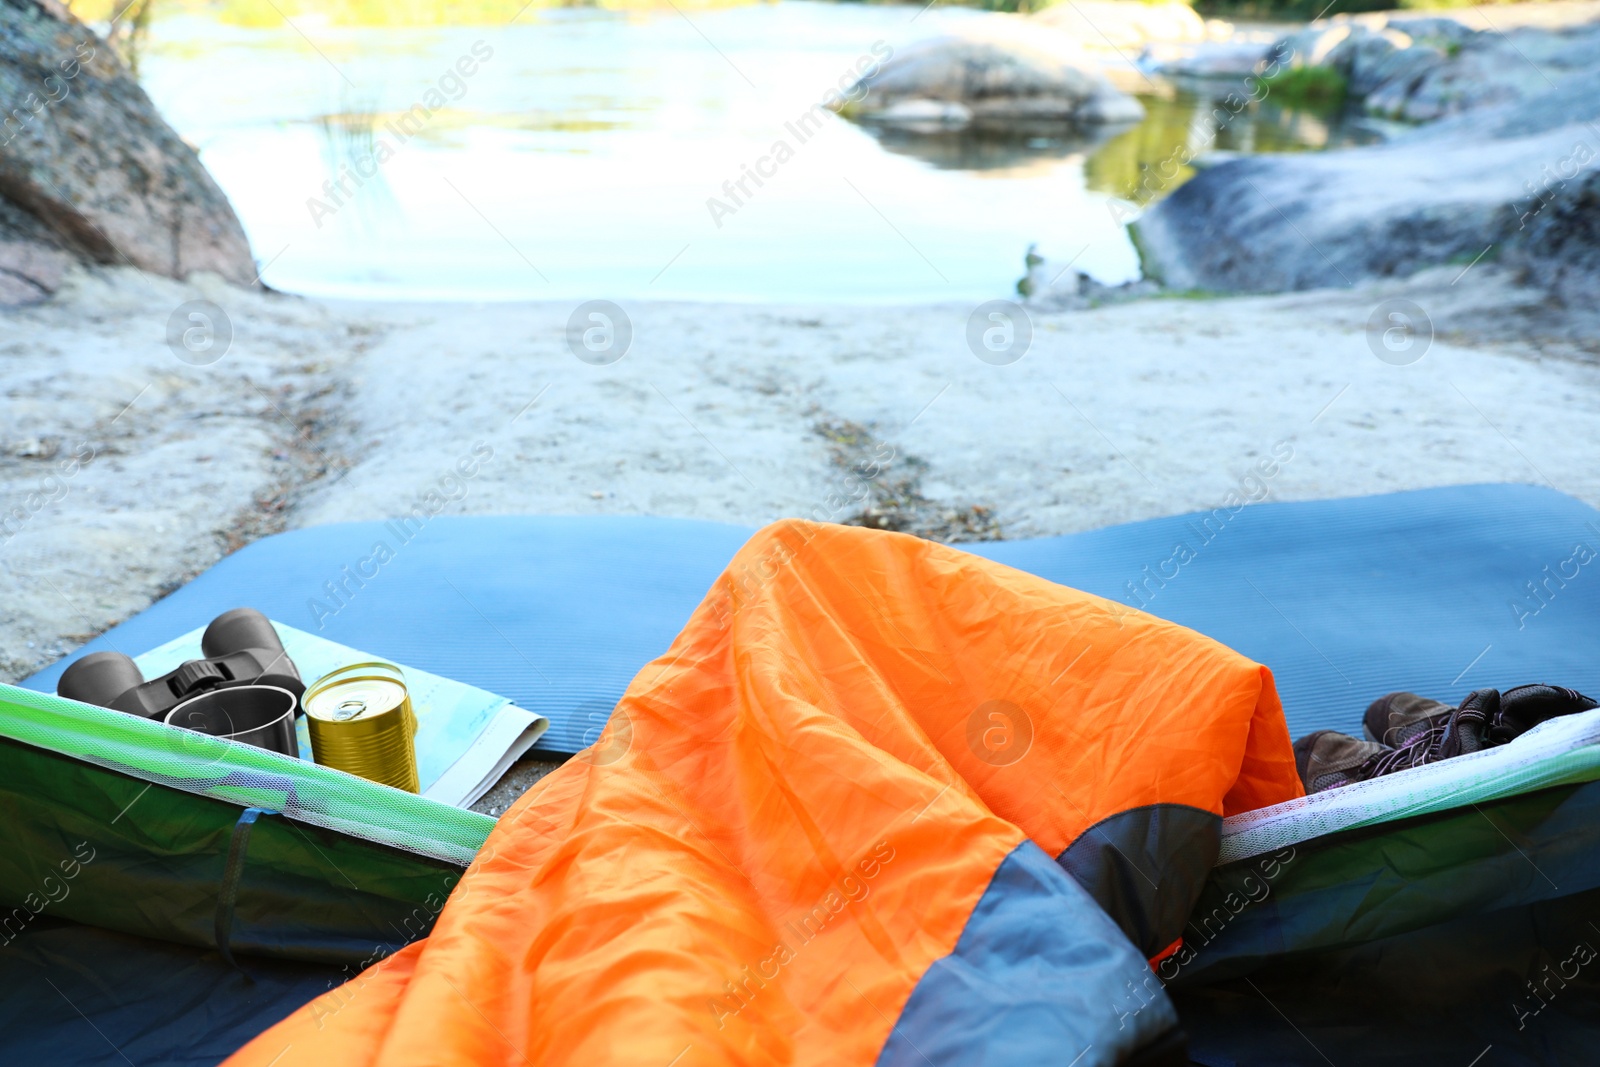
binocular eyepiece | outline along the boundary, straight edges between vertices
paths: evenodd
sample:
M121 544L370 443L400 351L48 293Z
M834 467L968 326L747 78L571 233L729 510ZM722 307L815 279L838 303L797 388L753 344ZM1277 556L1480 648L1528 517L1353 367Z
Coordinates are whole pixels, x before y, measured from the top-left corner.
M58 681L57 694L63 697L148 718L162 719L171 709L191 697L209 690L242 686L271 686L286 690L298 700L306 687L268 618L252 608L236 608L217 617L206 627L200 647L205 658L187 661L166 675L147 681L133 659L119 652L103 651L84 656L65 670Z

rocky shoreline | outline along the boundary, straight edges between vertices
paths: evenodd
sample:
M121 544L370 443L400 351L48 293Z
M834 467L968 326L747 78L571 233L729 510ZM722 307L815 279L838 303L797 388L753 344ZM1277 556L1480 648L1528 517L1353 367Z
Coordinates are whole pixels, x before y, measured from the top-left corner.
M1369 19L1272 32L1209 25L1185 7L1080 3L1028 18L1063 31L1073 17L1098 20L1105 54L1218 69L1221 55L1255 52L1250 77L1269 54L1319 57L1373 102L1405 80L1404 106L1449 111L1374 147L1217 160L1140 215L1134 228L1155 280L1106 288L1060 264L1033 260L1025 286L1032 345L1015 365L993 366L969 347L970 306L864 307L658 303L633 306L635 347L623 361L598 368L567 348L568 304L438 305L317 302L260 291L227 201L139 94L94 104L90 88L124 84L110 53L85 59L55 107L88 137L90 121L131 124L123 141L56 146L40 121L0 150L0 294L31 306L0 311L0 391L8 400L0 461L0 678L21 678L143 607L247 541L284 528L402 514L460 453L481 440L496 450L451 513L658 514L757 525L785 515L817 515L955 540L1062 533L1213 506L1262 451L1289 440L1296 456L1273 485L1274 498L1305 499L1480 481L1541 481L1600 505L1591 447L1550 410L1583 423L1600 413L1595 285L1600 272L1600 195L1593 158L1572 155L1600 132L1594 31L1569 3L1494 9L1496 24L1542 15L1548 23L1451 39ZM1008 60L948 63L927 59L900 99L960 103L975 69L1000 69L1013 104L1037 90L1070 110L1108 100L1117 78L1042 80ZM1373 315L1398 299L1424 310L1429 334L1412 359L1387 361L1374 346ZM54 54L77 37L29 15L27 77L66 77ZM220 311L227 335L189 348L195 306ZM1507 41L1534 58L1538 78L1504 72ZM999 109L969 108L916 121L1000 119ZM863 480L862 457L893 457ZM396 419L425 400L428 419Z
M1559 1L1428 13L1386 12L1328 18L1302 27L1236 27L1203 20L1180 5L1156 5L1134 22L1128 4L1060 5L1037 15L997 18L970 32L929 40L863 75L839 110L892 140L972 127L1021 130L1063 121L1091 130L1136 121L1143 113L1136 99L1114 86L1105 52L1124 58L1137 47L1139 75L1195 80L1217 101L1208 119L1215 133L1265 101L1314 90L1334 96L1325 104L1358 111L1385 125L1385 143L1314 153L1280 153L1227 158L1179 145L1114 212L1131 225L1147 281L1110 289L1052 262L1033 263L1019 288L1034 307L1064 310L1140 298L1159 291L1257 293L1348 287L1449 265L1465 270L1497 264L1511 287L1543 293L1538 310L1474 328L1507 337L1520 327L1600 355L1595 307L1600 279L1600 4L1592 0ZM1200 173L1180 184L1178 174L1192 165Z
M1339 16L1267 42L1192 43L1145 54L1152 71L1219 74L1238 86L1213 116L1223 126L1239 113L1230 98L1266 99L1294 72L1322 70L1346 88L1347 104L1379 118L1407 120L1382 144L1320 152L1189 160L1200 172L1141 212L1137 203L1126 208L1147 277L1167 290L1246 294L1346 287L1445 266L1464 271L1498 266L1508 285L1541 292L1539 306L1496 324L1486 316L1469 327L1488 336L1511 336L1520 328L1600 356L1595 302L1600 286L1600 3L1550 3L1424 16L1391 14ZM1032 269L1026 288L1037 306L1068 307L1126 299L1130 290L1096 292L1094 284L1045 262Z

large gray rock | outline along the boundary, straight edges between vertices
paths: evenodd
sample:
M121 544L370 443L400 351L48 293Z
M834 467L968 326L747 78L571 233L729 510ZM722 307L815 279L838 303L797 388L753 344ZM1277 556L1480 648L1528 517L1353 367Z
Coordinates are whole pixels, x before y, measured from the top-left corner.
M1425 267L1501 255L1539 259L1528 249L1550 249L1541 277L1569 293L1593 282L1595 172L1600 169L1600 70L1531 99L1464 114L1381 145L1322 153L1243 157L1206 169L1148 212L1135 226L1148 271L1170 287L1233 291L1274 291L1355 285L1363 280L1408 274Z
M1567 5L1574 9L1557 15L1550 26L1512 26L1510 14L1497 8L1493 17L1471 10L1436 16L1408 16L1386 13L1338 16L1313 23L1279 40L1273 48L1289 67L1326 67L1344 76L1350 94L1368 113L1410 122L1425 122L1481 107L1508 103L1542 94L1567 76L1600 66L1600 27L1579 17L1600 18L1600 5Z
M228 201L187 144L160 118L152 103L109 47L54 0L0 0L0 103L5 115L0 137L0 303L20 303L47 298L71 263L126 264L178 279L197 271L213 271L234 284L252 284L256 276L245 234Z
M1448 134L1423 131L1387 144L1308 155L1261 155L1239 158L1201 172L1135 223L1148 271L1173 288L1237 291L1277 291L1352 285L1368 278L1394 277L1439 264L1468 261L1525 239L1526 222L1538 214L1540 200L1530 193L1530 178L1556 173L1548 199L1600 165L1600 138L1586 121L1494 139L1486 123ZM1600 120L1600 109L1590 100L1589 121Z
M1498 104L1507 104L1542 95L1569 77L1600 69L1600 27L1588 25L1554 32L1533 27L1503 32L1479 32L1462 44L1454 58L1427 71L1395 107L1389 99L1368 102L1368 109L1419 122Z
M1028 38L999 36L942 36L911 45L862 78L847 95L855 102L846 109L853 116L869 122L915 126L1003 125L1049 123L1109 123L1138 121L1144 112L1136 99L1116 89L1065 35L1038 28Z
M1436 47L1417 43L1410 35L1388 27L1373 30L1357 27L1327 55L1327 64L1345 74L1349 94L1358 97L1365 97L1391 82L1406 80L1413 84L1432 68L1446 61L1445 53Z
M1405 120L1421 107L1414 102L1419 86L1432 75L1450 64L1445 53L1433 47L1424 45L1390 51L1381 55L1369 55L1364 66L1351 72L1351 92L1361 100L1366 113Z
M1525 222L1522 239L1514 244L1507 259L1510 264L1521 268L1528 281L1551 293L1564 306L1594 310L1600 299L1600 168L1596 168L1569 182L1563 182L1534 203L1523 205L1534 212Z
M1147 271L1171 288L1258 292L1348 286L1366 278L1403 274L1465 254L1469 256L1509 231L1513 222L1502 209L1519 192L1516 178L1470 150L1447 153L1421 152L1385 146L1306 157L1243 157L1200 172L1135 224ZM1428 185L1451 181L1454 166L1470 167L1470 180L1490 188L1474 190L1475 195L1442 201Z
M1455 18L1436 16L1417 16L1391 15L1386 18L1385 27L1403 33L1414 41L1433 45L1442 49L1452 49L1464 44L1480 31Z
M1318 20L1285 37L1273 46L1275 52L1283 58L1283 65L1291 68L1332 65L1332 58L1353 33L1365 32L1365 26L1352 21L1347 17L1337 17L1329 20Z
M1149 71L1173 77L1206 78L1243 78L1258 72L1267 64L1271 43L1246 39L1187 43L1156 43L1146 48L1139 57L1140 66Z
M1402 118L1410 96L1425 75L1447 62L1447 49L1459 48L1459 39L1440 36L1431 22L1449 23L1470 38L1474 32L1446 19L1410 20L1409 24L1432 34L1424 39L1388 23L1386 15L1372 14L1319 20L1280 40L1273 48L1286 68L1321 67L1338 72L1345 80L1349 96L1366 102L1369 111Z

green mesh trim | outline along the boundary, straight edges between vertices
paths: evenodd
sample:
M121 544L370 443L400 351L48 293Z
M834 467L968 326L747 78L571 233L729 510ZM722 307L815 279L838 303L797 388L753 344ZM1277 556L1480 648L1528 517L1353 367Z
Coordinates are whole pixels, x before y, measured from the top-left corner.
M380 785L336 770L236 742L201 735L138 717L0 683L0 736L93 763L148 781L237 805L281 812L291 819L464 866L470 863L495 825L494 818Z

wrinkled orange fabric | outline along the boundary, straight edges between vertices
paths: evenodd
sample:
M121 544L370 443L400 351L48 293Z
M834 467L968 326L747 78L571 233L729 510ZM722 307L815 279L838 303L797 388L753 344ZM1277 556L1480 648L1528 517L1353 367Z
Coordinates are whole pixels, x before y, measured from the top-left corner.
M765 528L740 550L668 652L635 677L597 745L543 779L504 816L424 940L413 944L269 1029L227 1062L234 1067L569 1064L872 1064L923 971L950 952L1000 862L1027 836L1054 857L1097 820L1139 805L1175 802L1226 815L1302 794L1270 671L1190 630L952 549L904 535L787 520Z

